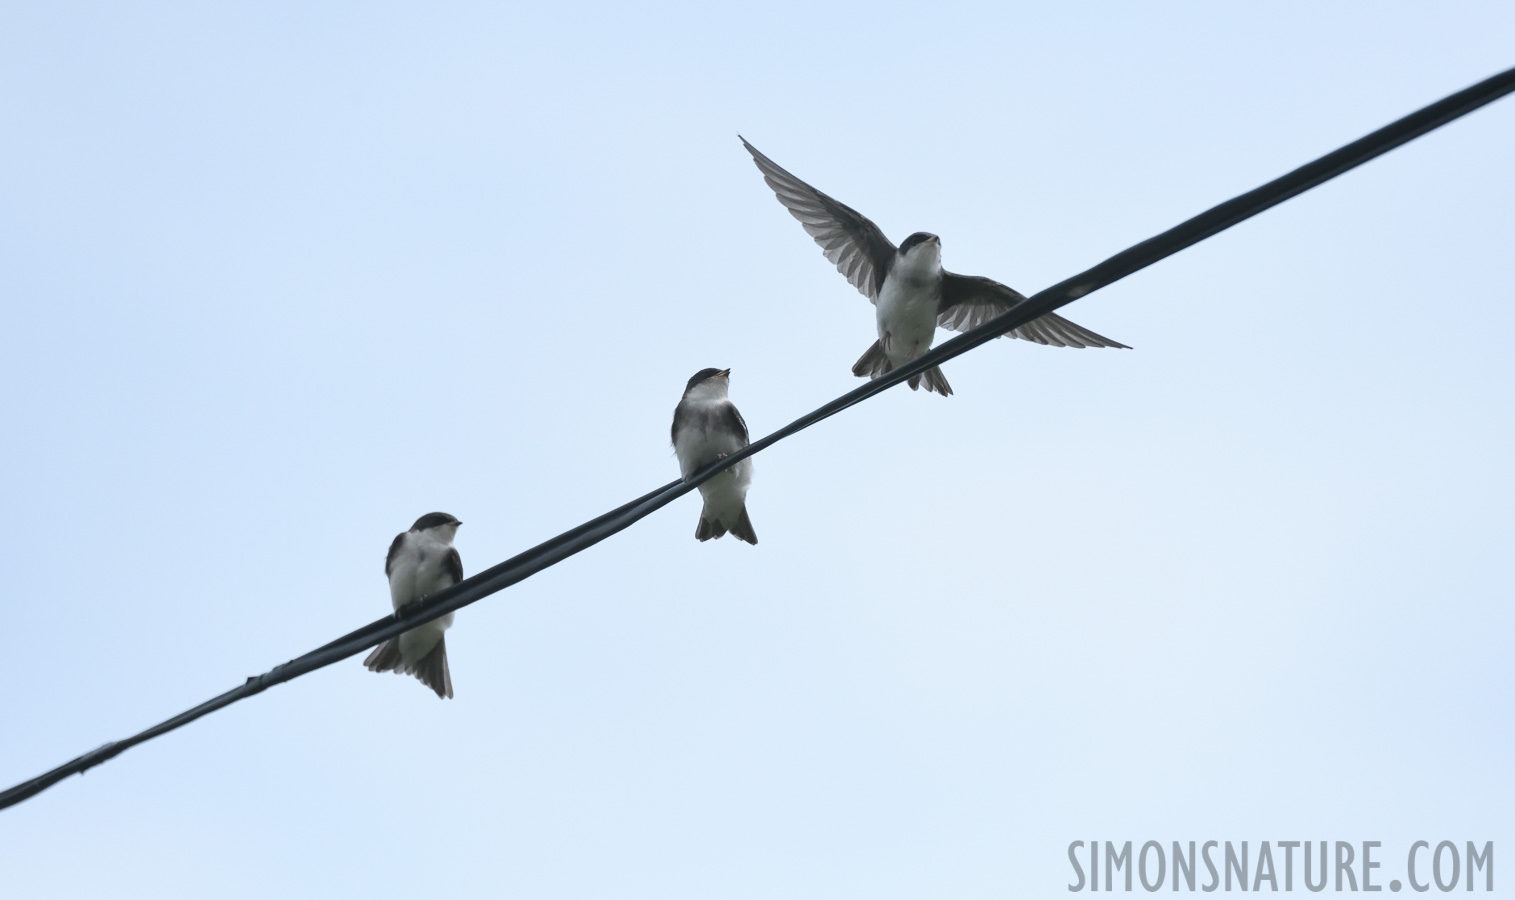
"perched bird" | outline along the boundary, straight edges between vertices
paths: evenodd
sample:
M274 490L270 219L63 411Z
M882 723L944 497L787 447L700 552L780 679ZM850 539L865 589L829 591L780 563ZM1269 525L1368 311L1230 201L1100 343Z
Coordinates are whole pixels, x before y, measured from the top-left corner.
M452 544L460 521L448 513L433 512L420 517L409 530L396 536L389 549L384 571L389 580L393 609L398 612L407 605L461 581L464 574L459 554ZM403 633L375 647L364 663L372 671L412 674L441 698L453 698L453 692L443 633L452 623L455 614L450 613Z
M845 277L876 306L878 340L859 359L851 371L857 376L876 378L925 353L932 345L936 326L964 332L996 317L1027 298L990 278L954 274L941 268L939 237L927 232L914 232L897 249L872 221L785 171L742 138L742 142L780 201L801 224ZM1006 335L1053 346L1129 348L1050 312ZM908 380L913 390L923 382L927 390L950 396L953 391L938 367L933 367Z
M749 445L748 431L743 418L728 398L729 369L705 368L691 377L674 412L671 435L682 477L686 479L696 471ZM695 536L700 541L718 538L729 532L739 539L755 545L758 541L745 508L745 497L751 476L751 458L739 462L699 486L704 503Z

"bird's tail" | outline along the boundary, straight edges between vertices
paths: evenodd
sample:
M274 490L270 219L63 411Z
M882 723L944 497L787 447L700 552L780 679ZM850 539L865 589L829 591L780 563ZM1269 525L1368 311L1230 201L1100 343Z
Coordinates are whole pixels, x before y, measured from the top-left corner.
M939 367L934 366L919 375L909 379L909 384L912 389L916 389L918 383L923 381L927 391L939 393L943 396L952 396L953 391Z
M876 378L891 371L894 367L883 351L880 341L875 341L856 362L852 369L852 373L859 377Z
M420 660L413 664L405 664L400 648L400 635L379 645L363 662L369 670L376 672L392 671L398 674L412 674L425 685L435 691L439 697L450 698L454 697L445 648L445 638L439 638L435 646Z
M727 529L722 525L719 519L708 514L708 512L702 510L695 534L696 539L702 542L722 537L727 533Z
M731 534L735 537L755 546L758 542L756 535L746 509L744 505L735 524L730 529Z
M388 640L377 646L364 661L364 665L371 671L378 672L394 671L403 672L403 662L399 647L399 636Z
M759 543L744 504L735 522L729 526L707 508L703 509L695 534L696 539L702 542L723 537L728 531L736 538L754 545Z
M893 370L894 366L886 356L879 341L875 341L853 366L852 373L860 377L877 378ZM906 382L912 390L918 390L923 382L928 392L935 392L949 397L953 392L939 367L932 367L919 375L913 376Z
M454 695L445 648L445 637L440 637L431 651L417 662L407 667L408 673L413 675L425 685L435 691L439 698L451 699Z

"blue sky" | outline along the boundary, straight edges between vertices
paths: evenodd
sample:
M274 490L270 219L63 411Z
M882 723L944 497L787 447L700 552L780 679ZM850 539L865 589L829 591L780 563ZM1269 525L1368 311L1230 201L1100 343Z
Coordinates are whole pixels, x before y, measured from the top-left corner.
M689 496L600 546L461 613L448 637L455 701L350 661L268 691L0 814L0 870L20 897L498 896L573 897L994 897L1066 894L1070 840L1380 840L1386 883L1415 839L1513 843L1509 548L1515 541L1511 364L1515 109L1507 99L1065 309L1067 316L1136 349L1074 352L1000 340L946 366L955 397L893 390L757 456L749 508L761 545L693 541L699 501ZM469 574L676 477L667 424L686 378L705 365L733 368L732 397L760 435L854 386L848 368L874 337L872 311L772 197L735 135L900 238L919 229L942 235L945 266L1032 292L1515 61L1515 9L1506 4L915 4L615 7L333 4L34 5L0 12L0 283L4 284L0 553L9 577L0 782L13 783L164 718L389 611L381 559L392 535L435 508L464 520L457 544Z

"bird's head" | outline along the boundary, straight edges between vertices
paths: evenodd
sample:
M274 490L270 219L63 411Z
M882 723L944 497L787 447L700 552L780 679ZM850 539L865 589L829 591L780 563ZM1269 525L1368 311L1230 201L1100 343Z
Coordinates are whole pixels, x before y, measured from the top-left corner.
M722 398L726 397L729 381L730 369L704 368L689 379L684 394L685 398L692 396Z
M940 260L940 240L937 235L925 232L916 232L904 240L899 248L899 254L905 258L928 260Z
M421 516L414 524L410 530L416 533L427 533L446 543L451 543L461 522L450 514L439 512L434 512Z

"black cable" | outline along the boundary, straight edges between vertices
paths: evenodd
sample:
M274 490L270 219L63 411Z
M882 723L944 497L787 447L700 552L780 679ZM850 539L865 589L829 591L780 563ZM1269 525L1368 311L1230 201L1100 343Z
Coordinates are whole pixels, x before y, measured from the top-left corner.
M70 775L84 772L133 746L270 687L357 654L415 626L461 608L512 585L611 536L691 490L719 472L789 436L889 388L1192 245L1495 100L1515 90L1514 67L1445 98L1245 194L1221 204L1033 296L1001 316L944 343L919 358L857 388L684 480L670 483L427 598L402 617L385 617L261 675L248 678L246 683L127 739L107 744L0 794L0 810L29 798Z

